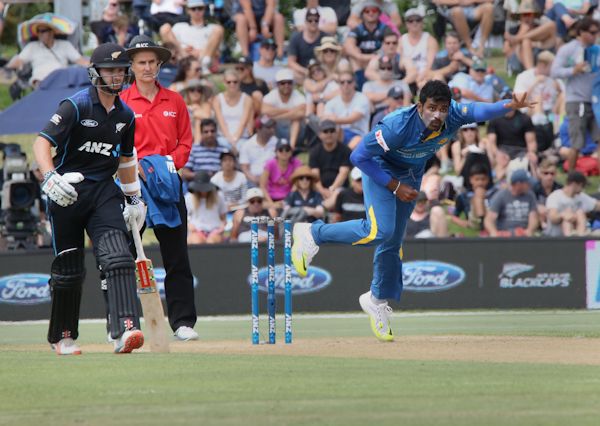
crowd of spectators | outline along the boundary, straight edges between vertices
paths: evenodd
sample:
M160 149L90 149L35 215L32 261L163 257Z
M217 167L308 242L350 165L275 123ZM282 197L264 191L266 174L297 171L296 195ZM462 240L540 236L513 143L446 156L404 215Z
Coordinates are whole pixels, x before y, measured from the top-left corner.
M432 78L448 82L456 102L489 102L512 97L513 89L487 64L495 41L506 57L507 73L516 77L514 92L527 92L535 108L511 113L487 123L475 123L461 127L455 139L444 146L429 163L406 233L411 237L444 237L463 234L488 236L581 235L600 231L600 201L584 192L589 175L599 174L598 147L600 132L594 113L600 69L600 47L596 43L600 28L594 3L586 0L528 0L499 2L491 0L434 0L428 10L423 4L403 11L391 0L306 1L285 15L275 0L208 1L202 0L134 0L132 10L116 0L109 0L101 20L90 24L98 43L110 41L126 46L133 35L148 32L174 53L174 60L162 67L159 80L183 96L190 112L194 142L189 160L181 172L186 184L190 244L248 240L249 228L244 216L283 216L296 221L341 221L364 217L360 170L352 167L349 154L383 116L398 108L413 105L423 84ZM49 27L38 27L38 37L7 63L9 69L31 62L33 87L53 68L87 61ZM555 180L559 169L568 173L564 187ZM52 57L40 66L40 50Z

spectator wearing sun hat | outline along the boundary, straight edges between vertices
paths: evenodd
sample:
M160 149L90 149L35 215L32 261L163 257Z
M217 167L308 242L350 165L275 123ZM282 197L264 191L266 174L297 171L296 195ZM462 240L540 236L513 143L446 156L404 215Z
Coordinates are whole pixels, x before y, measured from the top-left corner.
M302 139L305 111L306 107L305 98L301 93L294 89L294 72L288 68L284 68L276 73L276 79L277 87L269 92L264 98L262 106L261 113L273 119L276 123L276 133L279 138L288 140L293 149L296 147L298 141Z
M315 48L315 57L322 65L327 75L335 79L338 79L338 72L340 67L349 66L348 60L342 58L342 47L337 41L336 37L331 36L327 36L322 38L319 46Z
M312 222L320 218L324 218L325 210L322 204L323 199L320 193L315 189L315 185L318 179L309 167L302 165L294 171L290 179L294 189L284 200L284 209L282 216L296 222Z
M227 211L226 203L216 185L210 182L210 174L203 172L198 172L188 187L189 191L185 196L186 205L188 213L188 233L187 240L188 244L211 244L223 242L223 234L226 222L225 218Z
M57 39L55 37L64 33L57 27L50 22L41 22L38 24L32 24L30 27L33 34L37 39L26 44L22 51L11 59L5 67L8 69L19 69L27 64L31 64L32 74L29 82L34 88L51 73L58 69L65 68L70 64L76 64L84 66L89 65L89 61L81 55L69 41Z

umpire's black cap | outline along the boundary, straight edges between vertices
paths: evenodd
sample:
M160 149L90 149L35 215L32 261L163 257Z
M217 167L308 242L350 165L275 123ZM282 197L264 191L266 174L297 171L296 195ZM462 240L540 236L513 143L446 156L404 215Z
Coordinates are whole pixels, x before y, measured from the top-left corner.
M171 58L171 54L170 50L164 47L157 45L149 36L145 35L138 35L133 38L130 43L127 49L127 53L131 58L135 54L141 51L151 51L156 53L160 62L165 63Z
M98 46L93 52L90 61L93 67L98 68L128 68L130 64L130 59L125 49L119 45L114 43L105 43Z

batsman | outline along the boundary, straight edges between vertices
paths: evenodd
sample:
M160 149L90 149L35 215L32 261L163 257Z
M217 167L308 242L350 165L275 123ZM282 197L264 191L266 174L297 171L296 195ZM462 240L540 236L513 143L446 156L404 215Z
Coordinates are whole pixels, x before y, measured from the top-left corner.
M135 121L133 111L119 99L119 94L128 77L129 59L125 50L117 44L108 43L98 46L93 52L88 72L92 86L62 101L56 112L34 142L34 154L44 176L42 191L48 196L48 211L52 226L53 246L56 256L52 264L49 283L52 301L48 340L58 355L82 354L77 342L80 303L85 275L84 258L84 229L92 241L96 260L106 279L108 288L110 331L116 353L129 353L143 345L144 339L140 326L136 290L135 264L129 248L127 226L142 226L145 216L145 205L141 199L134 142ZM120 189L115 183L113 176L116 172L120 180Z

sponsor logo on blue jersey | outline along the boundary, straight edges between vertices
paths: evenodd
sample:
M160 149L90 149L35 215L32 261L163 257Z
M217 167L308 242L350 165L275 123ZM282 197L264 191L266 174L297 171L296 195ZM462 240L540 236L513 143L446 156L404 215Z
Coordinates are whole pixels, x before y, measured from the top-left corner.
M443 262L435 261L414 261L412 262L407 262L403 264L403 287L405 291L422 292L435 292L448 290L461 284L464 280L466 275L463 269L455 265Z
M46 274L30 273L17 274L0 277L0 303L23 305L32 305L50 302L50 289L48 283L50 276Z
M308 269L306 277L300 277L292 266L292 290L295 295L316 292L322 290L330 284L332 279L331 274L325 270L311 265ZM285 286L284 264L277 264L275 268L275 286L276 294L284 294ZM263 267L258 270L258 275L259 291L267 292L268 288L268 267ZM247 277L248 284L251 285L252 281L251 273Z

